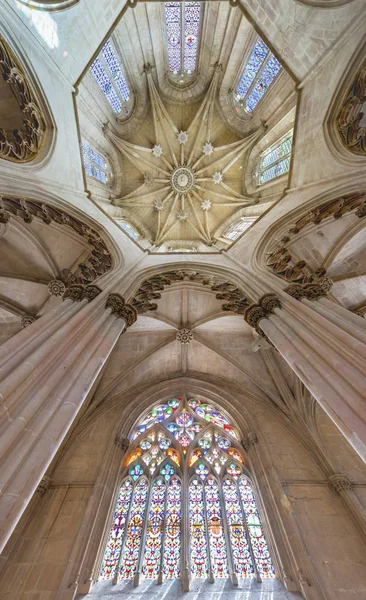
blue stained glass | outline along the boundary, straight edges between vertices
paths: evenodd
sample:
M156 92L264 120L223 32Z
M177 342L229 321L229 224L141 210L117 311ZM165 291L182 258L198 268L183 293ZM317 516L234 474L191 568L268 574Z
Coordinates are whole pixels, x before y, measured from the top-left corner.
M246 101L247 110L253 111L272 83L279 73L281 69L281 65L277 59L272 55L261 73L256 84L254 88L248 97Z
M290 167L292 147L292 140L293 132L291 131L286 137L281 140L262 155L259 162L258 176L258 184L262 184L267 182L288 172Z
M120 226L129 234L129 236L136 240L139 239L140 235L138 231L129 223L125 221L119 221ZM142 432L146 430L146 426L142 431Z
M255 78L258 72L269 52L268 48L260 37L255 45L244 71L239 83L237 90L238 93L241 98L244 98L249 89L251 84Z
M184 53L184 70L188 72L193 72L196 68L196 62L198 46L198 39L200 16L201 7L199 2L185 2L185 29L184 34L185 38Z
M113 79L114 79L124 101L128 101L130 97L130 91L126 80L121 70L121 68L112 45L111 40L108 40L102 49L102 54L104 59Z
M87 142L83 141L82 144L82 149L83 161L86 175L92 177L93 177L102 183L107 184L108 178L106 171L107 165L104 157L88 144Z
M122 109L122 103L127 102L130 98L130 89L123 73L114 48L111 40L108 40L103 47L99 55L92 64L90 68L92 74L96 80L100 88L103 92L115 113L120 113ZM114 86L112 82L116 82Z
M196 70L197 55L199 42L199 31L201 11L201 6L200 2L167 2L165 5L165 17L169 71L176 74L183 70L189 74ZM184 13L183 33L182 31L182 9Z
M122 109L122 105L115 91L109 78L106 73L104 68L98 56L92 64L90 69L100 88L103 92L115 113L119 113Z
M130 475L134 481L135 481L140 477L143 475L144 471L140 464L136 464L130 471Z
M165 19L166 23L167 45L168 55L169 71L178 73L181 69L181 24L180 26L181 18L181 6L179 2L170 2L165 4Z

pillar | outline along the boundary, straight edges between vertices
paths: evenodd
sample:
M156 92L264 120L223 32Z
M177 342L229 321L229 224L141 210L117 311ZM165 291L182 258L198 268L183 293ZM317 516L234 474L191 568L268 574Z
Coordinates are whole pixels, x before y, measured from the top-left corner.
M65 293L63 302L53 310L43 316L6 342L1 348L0 354L1 402L0 425L0 511L2 518L0 529L0 552L5 545L71 426L123 330L136 320L136 312L132 306L126 304L120 295L101 291L95 286L73 286Z
M344 476L340 474L333 474L328 479L329 484L336 493L340 496L348 511L351 515L356 525L363 540L366 540L366 511L358 499L353 490L351 482Z
M287 302L286 297L280 299L276 294L266 294L260 298L259 302L248 307L245 312L244 319L259 332L266 336L282 356L326 412L362 459L366 462L366 424L364 406L366 385L365 368L366 346L351 328L351 324L343 319L344 327L336 322L335 312L332 319L313 308L314 302L309 302L309 306L302 303ZM363 320L356 315L356 319Z

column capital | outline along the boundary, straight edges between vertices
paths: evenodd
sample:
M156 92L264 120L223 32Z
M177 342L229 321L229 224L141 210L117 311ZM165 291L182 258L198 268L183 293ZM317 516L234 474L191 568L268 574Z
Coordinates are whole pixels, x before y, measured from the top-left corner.
M260 335L263 333L259 326L259 322L264 318L268 318L269 314L273 314L275 308L281 308L282 306L279 297L274 294L270 293L261 297L258 304L253 304L246 308L244 312L244 318L247 323L254 328Z
M43 496L49 488L51 483L51 478L45 475L46 476L43 476L36 490L36 492Z
M25 314L21 319L21 326L23 330L25 328L34 322L38 317L31 315Z
M328 478L329 485L338 493L341 494L341 492L345 491L350 490L352 489L352 485L348 478L340 474L334 474Z
M282 306L280 299L277 295L272 293L268 293L261 297L259 301L259 305L262 307L266 314L271 314L273 313L275 308L281 308Z
M132 325L137 319L137 312L135 308L130 304L126 304L124 299L121 295L116 293L113 293L108 296L106 303L105 308L111 308L113 314L120 318L124 319L126 323L126 328Z
M90 302L96 298L102 291L97 285L89 285L84 288L84 298L85 298Z
M83 300L84 298L84 288L82 285L74 284L67 288L63 295L63 300L70 299L75 302L79 302Z
M124 453L126 452L128 448L130 443L129 439L125 437L120 434L117 434L115 438L115 445L119 447L123 452Z

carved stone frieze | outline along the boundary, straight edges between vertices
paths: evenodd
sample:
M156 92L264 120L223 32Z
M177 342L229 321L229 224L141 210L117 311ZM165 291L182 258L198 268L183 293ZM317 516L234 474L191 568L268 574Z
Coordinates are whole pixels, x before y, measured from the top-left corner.
M366 83L366 59L358 70L347 92L346 96L338 114L336 123L340 137L345 147L351 152L358 155L366 156L366 141L363 122L364 112L365 93Z
M304 285L291 285L284 289L284 291L296 299L301 300L302 298L306 298L309 300L316 300L322 297L326 297L331 289L333 283L331 279L327 277L320 279L318 283L312 283Z
M51 206L31 200L25 199L4 197L0 199L0 223L7 223L12 216L22 218L24 222L30 223L35 219L39 219L44 223L48 224L53 223L63 226L71 227L75 232L86 240L90 247L90 255L84 262L79 264L75 274L65 268L61 273L59 279L62 280L66 287L75 284L89 285L97 278L107 273L112 268L112 257L105 243L97 232L74 217L61 210L55 208Z
M303 228L312 223L318 225L325 219L332 217L339 220L346 213L354 211L357 217L361 218L366 216L366 191L362 191L347 195L324 203L315 209L309 211L294 223L287 233L280 241L278 245L268 256L266 262L268 268L277 275L287 281L304 285L313 282L318 283L319 279L323 278L326 273L325 269L321 267L312 271L304 260L295 262L288 248L289 243Z
M0 128L0 158L12 161L23 162L31 160L35 158L39 152L46 132L46 128L44 120L36 98L27 80L27 78L21 66L11 51L4 38L0 37L0 74L5 82L8 84L18 104L23 120L23 125L22 129L16 129L10 132Z
M153 301L161 299L161 293L165 288L173 283L183 281L189 281L201 283L202 285L210 287L212 291L216 292L216 299L228 301L222 304L222 311L231 311L240 314L244 314L245 309L249 303L243 291L238 288L235 284L227 281L217 281L212 275L193 271L183 270L181 271L177 270L155 275L146 280L142 283L132 299L132 304L140 314L152 310L157 310L157 303Z
M176 336L176 340L182 344L182 345L186 345L190 343L194 338L194 334L193 333L190 329L182 328L177 332Z
M126 303L123 297L116 293L113 293L108 296L105 307L108 308L112 308L111 312L118 317L124 319L126 324L126 328L132 325L137 319L137 312L135 308L131 305Z
M352 485L350 481L344 476L340 474L331 475L328 479L330 485L337 493L341 493L344 491L350 490L352 489Z

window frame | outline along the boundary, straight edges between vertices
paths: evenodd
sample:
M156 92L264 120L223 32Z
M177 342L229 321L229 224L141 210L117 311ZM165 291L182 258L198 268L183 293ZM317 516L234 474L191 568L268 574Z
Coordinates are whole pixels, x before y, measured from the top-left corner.
M261 187L278 180L282 177L288 176L291 166L294 130L293 126L290 130L275 142L261 152L256 162L256 165L254 171L254 180L257 187ZM287 141L287 139L291 141L290 151L280 156L275 160L267 165L262 165L265 158ZM264 173L277 166L287 159L289 159L287 170L272 177L265 181L261 181L261 177Z
M163 29L164 33L165 55L168 77L176 84L180 84L180 87L185 84L191 83L192 79L197 76L200 57L204 9L204 4L202 1L198 0L198 4L200 5L200 12L197 39L197 49L195 59L195 69L189 73L184 70L185 50L185 37L184 33L185 27L185 12L186 4L190 3L189 0L184 0L181 2L163 2ZM169 62L169 54L168 41L167 26L165 8L166 4L174 4L174 3L178 4L180 9L180 70L176 72L170 69Z
M81 144L81 153L84 172L86 177L93 181L94 181L103 186L107 186L111 187L113 178L113 175L110 163L110 161L106 155L98 149L91 143L86 138L82 137ZM90 150L96 153L100 157L104 160L105 166L104 168L99 164L92 159L86 156L84 150L84 143L88 146ZM106 174L106 182L104 182L96 176L92 174L87 173L86 166L86 162L89 163L92 169L97 169Z

